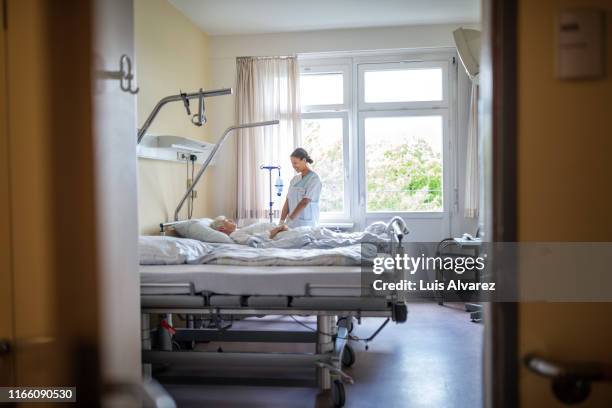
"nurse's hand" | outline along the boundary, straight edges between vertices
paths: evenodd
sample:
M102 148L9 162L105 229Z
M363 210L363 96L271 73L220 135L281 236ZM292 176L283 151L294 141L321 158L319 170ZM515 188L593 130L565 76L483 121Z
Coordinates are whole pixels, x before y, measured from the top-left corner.
M270 231L270 239L274 239L278 233L282 232L283 231L287 231L288 229L287 225L283 224L275 228Z

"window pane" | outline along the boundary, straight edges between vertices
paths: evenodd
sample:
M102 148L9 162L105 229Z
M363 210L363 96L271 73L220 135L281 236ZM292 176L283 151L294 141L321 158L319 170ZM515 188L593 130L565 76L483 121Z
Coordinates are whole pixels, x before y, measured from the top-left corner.
M315 105L322 105L343 104L343 73L317 73L315 74L302 74L300 77L300 96L302 106Z
M439 101L443 99L442 85L443 87L442 68L432 68L430 69L415 69L393 70L367 71L364 74L365 90L365 102L369 103L435 101Z
M443 212L442 169L442 159L443 121L441 116L411 116L409 117L373 117L365 119L365 138L367 205L367 212L399 211L406 212Z
M343 147L343 120L339 118L326 118L324 119L302 119L302 145L309 153L314 162L312 168L320 176L323 186L319 204L321 213L330 212L343 212L344 204L344 170Z

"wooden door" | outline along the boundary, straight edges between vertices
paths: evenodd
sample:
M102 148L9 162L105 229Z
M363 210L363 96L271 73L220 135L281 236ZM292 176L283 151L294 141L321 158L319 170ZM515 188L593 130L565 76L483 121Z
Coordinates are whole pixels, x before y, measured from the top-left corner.
M601 79L562 81L555 76L555 24L558 13L564 9L587 6L578 0L507 1L489 0L484 2L483 81L485 154L487 183L485 187L487 232L494 240L528 242L612 242L612 218L610 208L612 185L609 175L609 158L612 154L610 102L612 98L612 81L609 70L612 59L612 27L609 23L612 9L607 0L589 2L588 6L602 9L607 20L605 36L607 76ZM553 392L551 380L526 368L525 359L534 353L548 361L565 364L572 370L574 364L587 363L594 370L612 371L612 332L610 322L612 303L521 302L492 304L489 309L485 358L486 405L498 407L559 407L568 406ZM586 407L603 407L612 404L612 386L609 380L592 383L591 393L577 406ZM519 266L514 272L515 284L528 281ZM563 389L570 392L567 382Z
M9 154L7 113L6 60L7 55L6 42L5 8L0 8L0 21L2 25L0 32L0 225L4 226L0 230L0 386L8 386L14 384L13 358L10 350L14 342L13 319L13 306L11 253L11 224L9 186Z
M584 2L579 0L542 0L536 1L520 0L518 7L518 153L517 181L518 193L518 240L523 241L612 242L612 180L610 166L612 152L612 3L606 0ZM567 363L592 363L601 367L612 367L612 303L521 303L518 309L518 357L520 361L531 352L552 360ZM607 76L599 79L561 80L555 76L555 24L559 11L574 7L590 7L602 9L607 22L604 36ZM521 407L566 407L551 391L551 381L528 370L522 363L519 378ZM591 395L577 407L612 407L612 382L597 382L592 385ZM518 279L529 279L520 274Z
M137 251L135 124L135 96L121 91L117 79L99 76L100 71L118 71L121 53L133 57L133 14L131 1L66 0L59 3L51 0L3 0L5 23L1 36L0 93L0 221L4 224L0 231L0 336L11 343L10 357L0 356L2 368L13 367L0 374L3 383L24 386L76 386L78 404L89 407L100 406L108 385L128 385L130 397L123 395L121 406L139 406L140 368Z

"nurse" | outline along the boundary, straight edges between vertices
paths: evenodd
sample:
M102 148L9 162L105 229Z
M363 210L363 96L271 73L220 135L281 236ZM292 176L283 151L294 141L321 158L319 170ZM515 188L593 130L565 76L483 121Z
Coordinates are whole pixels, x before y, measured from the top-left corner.
M304 148L296 148L290 156L292 166L298 174L291 180L286 200L281 213L281 224L285 223L290 227L313 226L317 226L319 221L319 199L322 186L319 176L308 167L313 161Z

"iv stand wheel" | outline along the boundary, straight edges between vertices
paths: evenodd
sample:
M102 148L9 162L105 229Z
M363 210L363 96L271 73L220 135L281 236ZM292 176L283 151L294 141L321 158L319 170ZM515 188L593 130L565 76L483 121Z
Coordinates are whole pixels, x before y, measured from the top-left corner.
M356 358L354 350L350 345L346 344L343 349L342 354L342 365L347 368L350 368L355 362Z
M333 405L336 408L344 407L346 400L345 390L344 385L340 379L337 379L333 381L331 389L331 393Z

